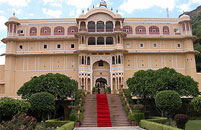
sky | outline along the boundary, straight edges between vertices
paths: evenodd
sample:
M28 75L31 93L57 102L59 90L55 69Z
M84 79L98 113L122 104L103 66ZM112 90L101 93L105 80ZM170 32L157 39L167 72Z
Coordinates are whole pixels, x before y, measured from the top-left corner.
M0 0L0 40L6 37L7 33L6 27L4 24L8 19L11 15L12 16L14 12L18 18L23 19L34 19L55 18L73 18L78 17L84 9L86 14L88 8L99 7L100 0ZM169 11L169 18L176 18L185 11L190 11L201 5L201 0L106 0L109 9L112 8L114 12L118 11L123 17L146 18L167 18L167 7ZM6 46L4 43L0 42L0 54L4 53ZM0 64L5 64L5 58L0 56Z

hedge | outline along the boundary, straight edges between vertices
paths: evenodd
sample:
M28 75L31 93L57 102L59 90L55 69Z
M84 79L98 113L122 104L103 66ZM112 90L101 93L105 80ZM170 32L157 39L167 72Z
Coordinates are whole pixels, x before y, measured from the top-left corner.
M183 130L178 128L177 128L165 125L158 123L153 122L146 120L141 120L140 123L140 127L145 128L147 130Z
M64 120L64 121L59 120L55 119L56 120L46 120L46 127L49 128L55 127L54 128L60 127L69 122L69 121Z
M164 124L169 121L168 120L168 119L164 117L151 117L151 119L147 119L147 121L149 121L159 123Z
M71 122L67 123L60 127L55 130L73 130L74 128L74 122Z

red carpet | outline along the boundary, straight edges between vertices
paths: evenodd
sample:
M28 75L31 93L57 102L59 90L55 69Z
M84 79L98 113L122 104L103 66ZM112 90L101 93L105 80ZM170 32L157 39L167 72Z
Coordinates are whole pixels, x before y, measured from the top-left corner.
M107 95L105 94L98 94L96 95L97 99L97 126L100 127L112 127L111 121L110 118L110 113L107 99Z

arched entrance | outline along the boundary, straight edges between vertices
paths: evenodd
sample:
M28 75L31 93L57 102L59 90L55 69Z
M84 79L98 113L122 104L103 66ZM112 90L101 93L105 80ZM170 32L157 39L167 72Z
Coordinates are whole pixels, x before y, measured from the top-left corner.
M93 81L93 87L102 88L104 89L106 87L110 87L110 64L107 62L103 60L100 60L96 62L93 65L93 71L92 69L93 73L92 77Z
M104 78L98 78L96 81L96 87L103 88L105 88L107 85L107 80Z

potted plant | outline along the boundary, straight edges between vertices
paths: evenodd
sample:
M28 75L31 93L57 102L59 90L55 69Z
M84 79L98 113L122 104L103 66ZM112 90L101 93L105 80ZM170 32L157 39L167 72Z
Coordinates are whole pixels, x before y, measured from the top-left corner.
M83 116L81 112L80 114L77 120L76 119L75 127L80 127L82 118Z
M94 87L92 91L93 94L97 94L98 92L98 88Z
M178 128L185 129L185 126L188 121L188 116L185 114L177 114L175 115L175 119L177 127Z
M107 94L111 94L111 90L110 87L106 87L105 90L106 95Z
M134 114L129 113L128 116L128 121L130 122L131 126L136 126L136 122L135 119Z

